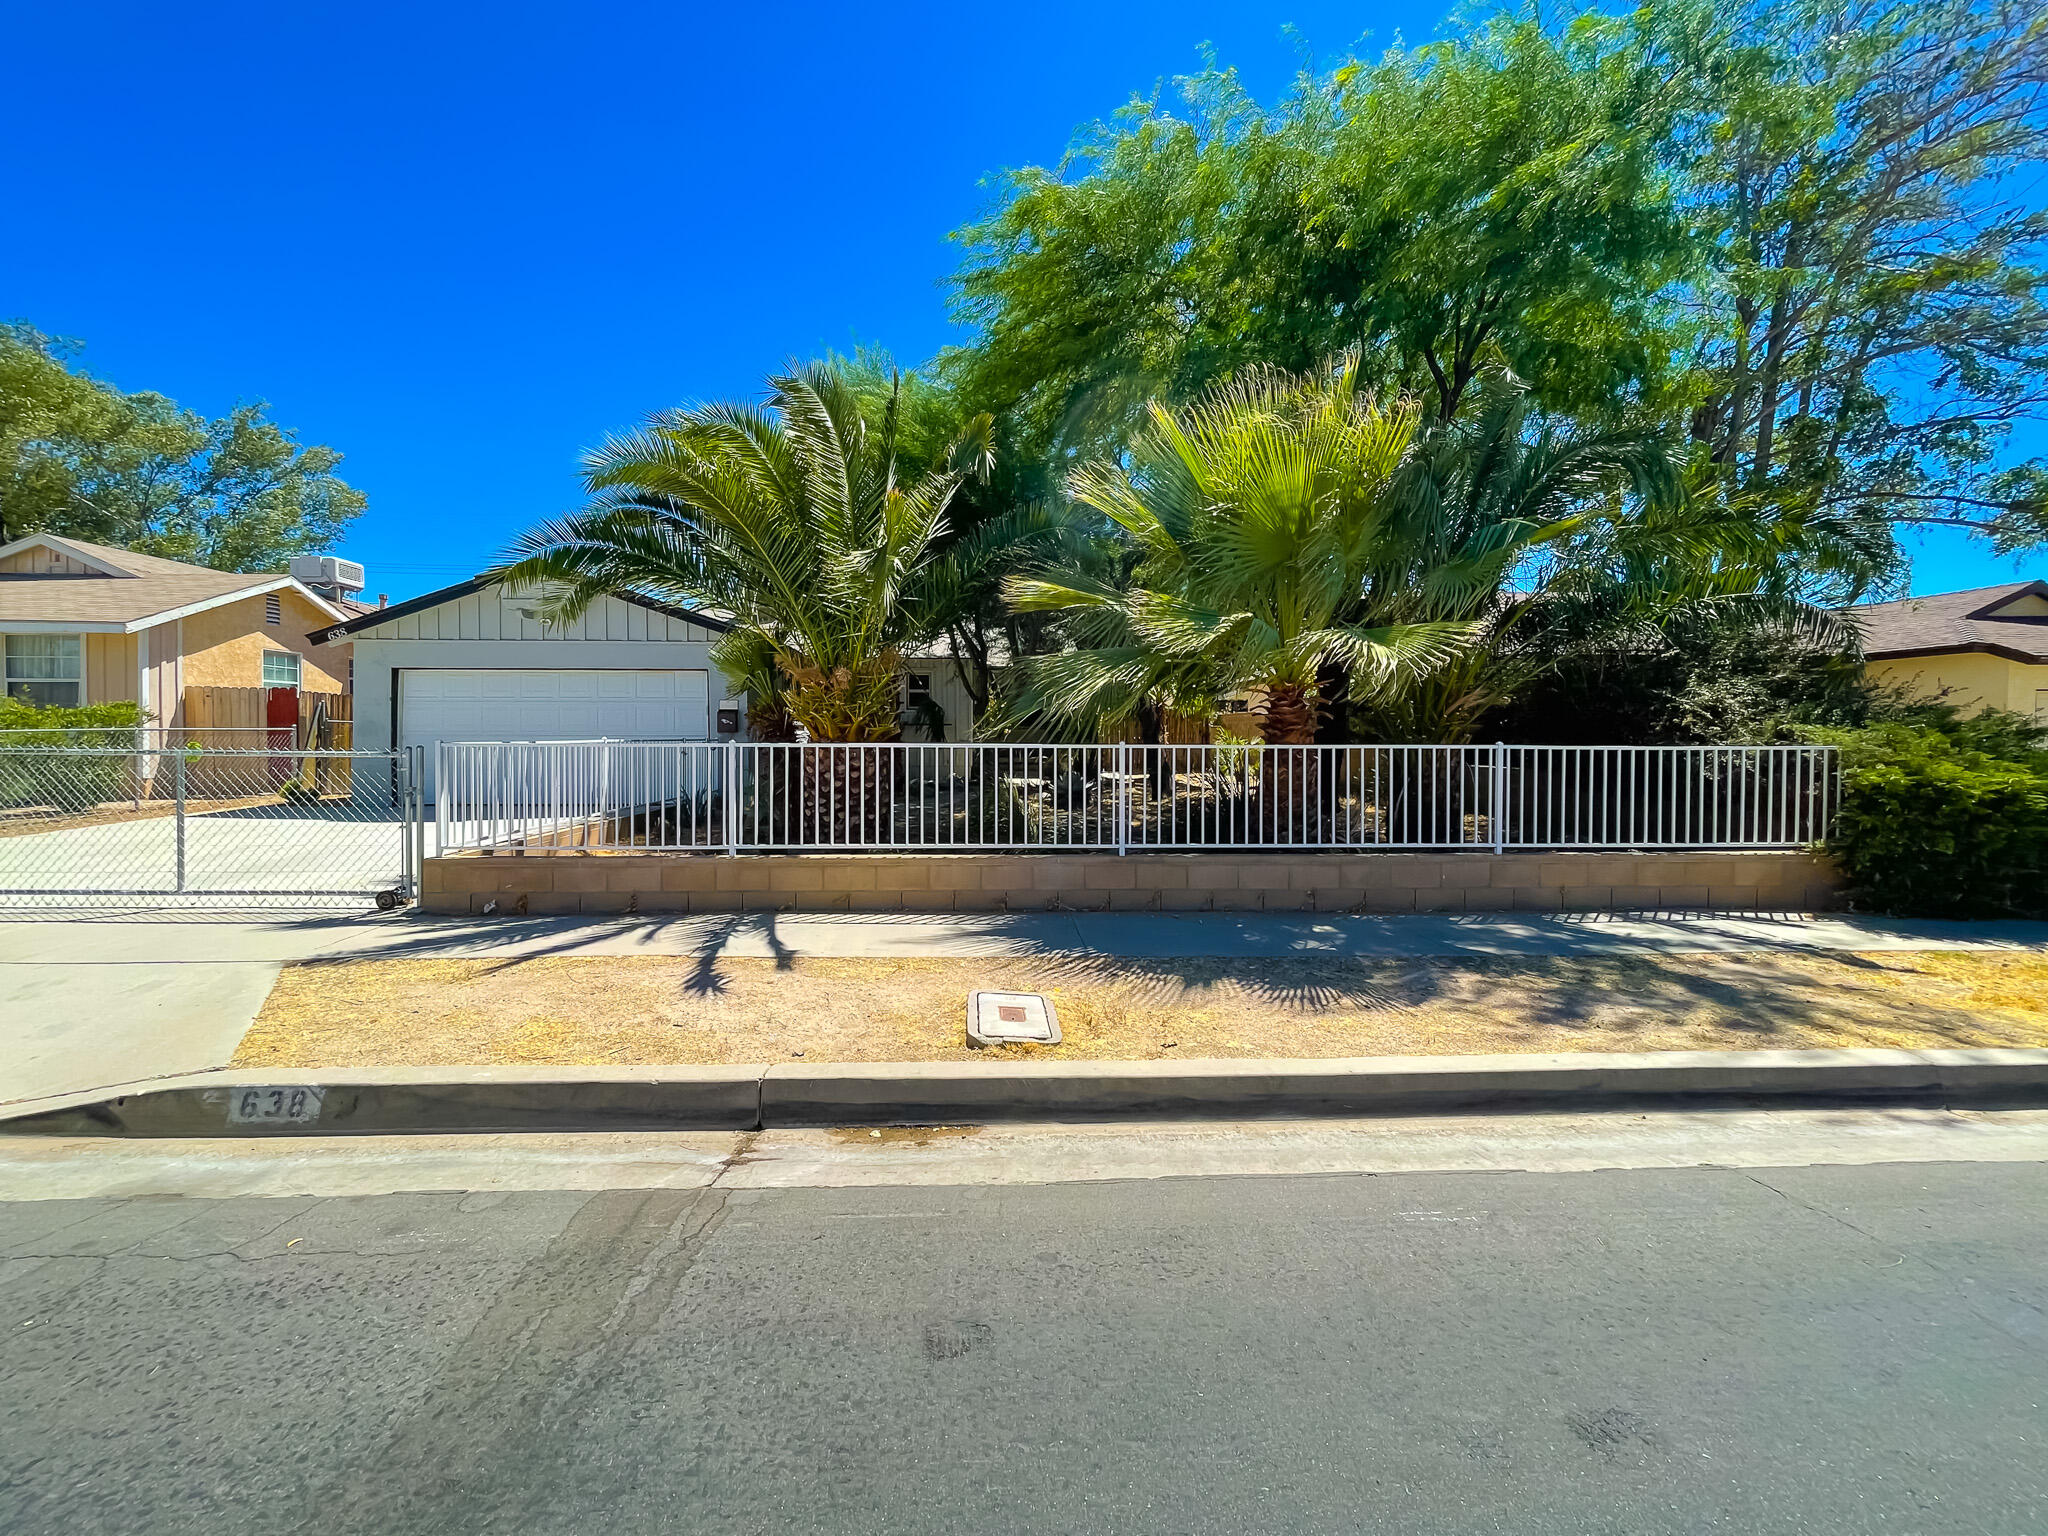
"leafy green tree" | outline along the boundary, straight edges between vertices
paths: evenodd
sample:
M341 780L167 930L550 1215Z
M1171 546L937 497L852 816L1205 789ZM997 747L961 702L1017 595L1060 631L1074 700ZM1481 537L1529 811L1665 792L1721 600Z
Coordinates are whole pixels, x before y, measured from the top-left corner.
M1341 350L1359 348L1375 383L1421 394L1439 419L1454 417L1483 367L1503 362L1525 377L1545 407L1606 411L1661 379L1672 336L1655 298L1692 255L1660 154L1664 128L1684 99L1664 73L1624 49L1621 25L1587 17L1554 35L1529 22L1497 20L1463 43L1432 46L1302 79L1278 107L1261 108L1226 70L1185 81L1186 118L1144 101L1087 132L1061 166L1012 172L997 209L957 235L967 254L957 281L958 312L982 337L947 360L950 373L995 410L1015 406L1039 443L1084 453L1114 451L1151 399L1180 400L1252 363L1300 371Z
M1183 83L1183 103L1138 102L1083 133L1064 162L1009 173L991 214L962 230L956 310L980 335L944 360L947 374L990 410L1015 414L1023 443L1055 462L1119 452L1151 399L1181 400L1251 364L1300 370L1338 349L1359 346L1371 381L1420 395L1440 420L1454 420L1487 370L1502 367L1527 382L1537 409L1599 427L1652 412L1693 437L1703 473L1695 494L1738 516L1862 547L1863 570L1833 570L1836 602L1901 573L1895 528L1929 521L1967 528L2012 551L2048 538L2048 464L2015 451L2048 405L2043 146L2048 140L2048 33L2032 0L1648 1L1627 15L1498 13L1447 41L1303 77L1279 104L1262 106L1217 67Z
M52 445L103 440L114 434L117 410L110 391L64 365L69 346L19 322L0 326L0 543L53 525L74 509L70 467Z
M155 393L126 393L68 366L70 347L20 322L0 327L0 525L8 538L45 530L232 571L280 570L292 555L332 548L367 503L363 493L336 477L342 455L322 445L301 446L290 432L267 419L262 404L239 405L225 417L208 420Z
M772 654L789 718L816 742L884 741L897 736L901 649L929 631L928 588L936 545L962 484L988 471L990 424L985 416L966 423L937 466L908 477L899 474L900 389L871 416L843 374L816 364L772 378L769 407L725 402L655 415L642 430L610 441L586 459L587 508L525 534L494 578L546 590L553 613L572 618L601 596L630 592L726 614L733 626L714 654L722 669L744 679Z
M1638 13L1641 54L1693 83L1694 105L1682 116L1671 148L1708 261L1682 298L1697 327L1689 363L1699 398L1690 423L1730 493L1767 506L1811 509L1825 516L1965 526L2007 551L2048 539L2048 465L2006 452L2013 429L2048 405L2048 272L2044 272L2043 144L2048 142L2048 28L2031 0L1756 0L1735 9L1701 0L1660 0Z

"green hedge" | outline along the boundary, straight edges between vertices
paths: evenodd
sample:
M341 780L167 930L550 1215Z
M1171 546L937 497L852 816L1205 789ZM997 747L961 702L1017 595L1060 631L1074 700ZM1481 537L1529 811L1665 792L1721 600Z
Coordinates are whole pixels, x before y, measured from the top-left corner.
M47 749L70 747L132 747L145 716L135 703L112 703L72 707L34 706L13 698L0 698L0 799L0 808L50 806L73 811L132 795L138 760L131 754L71 754Z
M0 698L0 745L127 745L133 742L134 731L146 719L139 705L129 701L80 706L37 706L8 696Z
M1971 918L2048 917L2048 752L2029 749L2025 726L2015 732L2007 721L1947 730L1904 724L1881 725L1858 731L1814 731L1801 734L1841 749L1842 803L1828 849L1847 879L1849 896L1858 908L1900 916ZM2009 755L1992 756L1977 743L1997 744Z

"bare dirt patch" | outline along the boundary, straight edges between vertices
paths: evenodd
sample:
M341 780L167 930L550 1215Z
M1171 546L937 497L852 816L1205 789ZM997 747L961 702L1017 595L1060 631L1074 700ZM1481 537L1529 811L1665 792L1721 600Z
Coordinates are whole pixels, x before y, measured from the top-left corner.
M1001 1055L1096 1059L1853 1047L2048 1046L2048 955L2032 952L1373 960L1334 957L1173 961L1079 957L985 960L570 958L310 962L285 970L232 1066L560 1065L971 1059L963 1034L965 996L973 989L1046 991L1054 999L1066 1039L1056 1047L1003 1047Z

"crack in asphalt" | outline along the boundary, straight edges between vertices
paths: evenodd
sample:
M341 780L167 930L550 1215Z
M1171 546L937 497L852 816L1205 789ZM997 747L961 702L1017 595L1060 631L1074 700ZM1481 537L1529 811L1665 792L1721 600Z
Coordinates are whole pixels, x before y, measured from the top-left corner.
M577 1442L573 1429L590 1410L593 1385L620 1374L631 1351L652 1337L704 1247L724 1223L728 1194L708 1187L689 1190L600 1191L591 1194L549 1242L499 1293L444 1362L412 1412L398 1420L374 1462L381 1470L374 1483L340 1482L307 1503L313 1513L297 1529L390 1536L452 1488L492 1489L488 1508L472 1507L464 1518L467 1529L521 1528L525 1512L557 1495L579 1470L562 1459Z
M1745 1178L1795 1206L1822 1217L1854 1233L1882 1251L1894 1254L1899 1265L1909 1261L1942 1281L1953 1282L1957 1276L1924 1254L1890 1242L1849 1220L1837 1212L1790 1193L1747 1169L1742 1171ZM1956 1290L1950 1293L1977 1320L2001 1335L2035 1350L2048 1350L2048 1337L2016 1331L1999 1318L1989 1313L1972 1298ZM2018 1304L2038 1316L2040 1310L2021 1300Z

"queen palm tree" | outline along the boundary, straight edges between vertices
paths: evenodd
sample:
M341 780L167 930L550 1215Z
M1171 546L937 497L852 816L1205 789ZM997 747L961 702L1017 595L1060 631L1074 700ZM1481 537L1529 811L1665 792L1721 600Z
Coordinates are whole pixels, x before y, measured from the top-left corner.
M985 414L969 421L934 467L900 478L897 449L900 390L869 412L836 368L817 363L771 378L768 405L717 403L656 415L638 432L609 440L586 458L583 477L591 499L585 509L526 533L493 578L546 589L550 614L572 618L601 596L629 592L727 616L732 626L713 656L734 677L760 676L765 658L780 676L782 708L813 742L883 741L897 736L901 648L931 627L926 590L934 575L933 552L962 483L989 470L991 423Z

